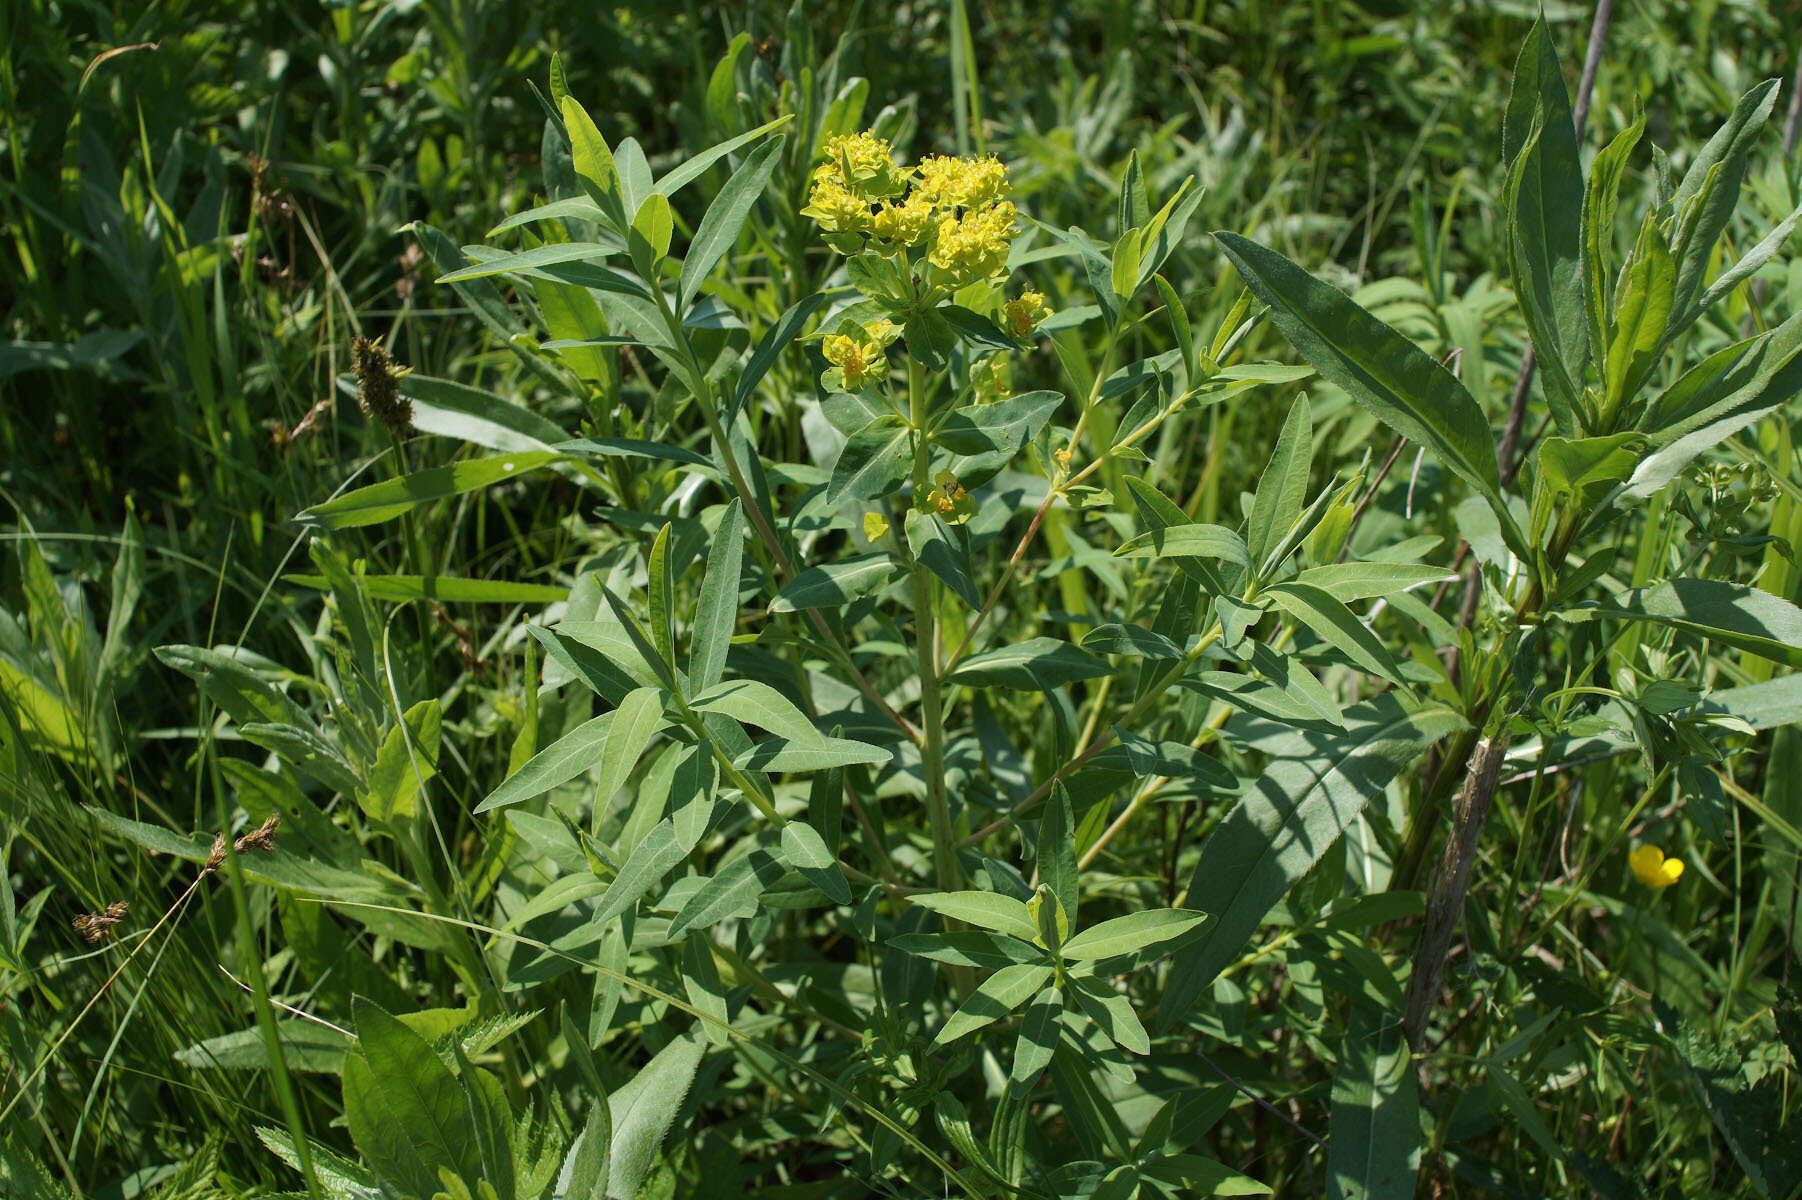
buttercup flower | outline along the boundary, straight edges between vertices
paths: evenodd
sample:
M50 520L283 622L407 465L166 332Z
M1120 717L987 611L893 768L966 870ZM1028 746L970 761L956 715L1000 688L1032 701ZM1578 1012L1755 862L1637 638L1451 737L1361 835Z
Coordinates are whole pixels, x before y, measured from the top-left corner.
M1655 890L1661 890L1677 882L1683 873L1685 864L1681 859L1667 858L1658 846L1647 844L1632 851L1629 860L1631 870L1640 883Z
M1050 315L1051 311L1044 303L1045 297L1036 291L1029 290L1024 292L1016 299L1007 301L1003 310L1003 324L1006 330L1014 336L1023 339L1029 336L1040 322Z

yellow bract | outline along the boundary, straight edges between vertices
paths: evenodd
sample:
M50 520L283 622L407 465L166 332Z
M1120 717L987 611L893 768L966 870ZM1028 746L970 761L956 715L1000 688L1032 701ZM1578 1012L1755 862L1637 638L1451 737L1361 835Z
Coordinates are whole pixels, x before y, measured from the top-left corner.
M967 210L962 217L945 217L939 223L929 262L949 274L953 287L1004 273L1014 231L1015 209L1011 202L1002 201L983 209Z
M1008 301L1004 304L1003 322L1006 330L1018 338L1025 338L1031 334L1038 324L1050 315L1051 311L1045 304L1045 296L1035 291L1027 290L1016 299Z
M1658 890L1668 887L1677 882L1684 870L1684 861L1674 858L1667 858L1659 847L1650 844L1640 846L1631 853L1629 861L1630 868L1637 879L1646 886Z
M863 530L867 541L874 543L888 534L890 523L881 513L869 512L863 516Z

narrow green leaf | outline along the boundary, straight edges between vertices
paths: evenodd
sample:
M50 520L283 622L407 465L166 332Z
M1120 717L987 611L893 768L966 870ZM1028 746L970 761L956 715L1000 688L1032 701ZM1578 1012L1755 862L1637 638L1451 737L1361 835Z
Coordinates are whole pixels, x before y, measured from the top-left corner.
M1198 558L1228 562L1241 567L1250 566L1251 556L1245 541L1232 531L1218 525L1186 523L1148 531L1130 539L1113 552L1118 557L1134 558L1151 557Z
M1271 457L1259 477L1246 536L1249 562L1257 567L1262 577L1276 565L1268 561L1272 552L1298 520L1304 507L1312 452L1312 429L1310 408L1306 396L1302 394L1292 405Z
M1071 643L1046 637L1035 637L1022 642L969 656L962 660L946 679L950 682L968 685L1010 687L1025 690L1047 690L1072 682L1110 674L1111 670L1106 663Z
M615 232L623 235L628 223L624 197L614 156L606 140L581 104L572 97L566 95L560 103L560 110L569 139L574 166L585 190L600 208Z
M991 892L965 891L952 893L939 892L908 896L910 903L939 913L943 916L1031 942L1037 937L1038 930L1025 903L1014 898Z
M879 592L899 577L903 569L888 553L878 552L832 563L811 567L797 574L780 592L770 607L771 613L790 612L811 609L837 607Z
M599 762L615 713L606 713L583 723L537 754L493 792L474 810L478 814L521 802L543 793L584 773Z
M385 521L420 506L517 478L563 457L549 452L498 455L468 460L444 467L428 469L354 490L298 513L297 519L333 529L364 526Z
M1695 634L1785 665L1802 668L1802 608L1757 587L1710 579L1677 579L1651 588L1628 591L1606 605L1561 613L1567 622L1596 617L1649 621Z
M390 731L384 740L369 776L368 789L358 793L357 799L365 814L375 821L385 823L412 819L417 813L417 799L424 783L436 776L441 732L441 708L436 700L415 704Z
M759 681L739 679L718 684L692 697L688 703L695 711L719 713L746 724L754 725L795 743L818 746L825 740L810 719L786 697L769 685Z
M1354 1005L1350 1012L1333 1081L1328 1164L1329 1200L1409 1200L1415 1193L1420 1155L1420 1126L1415 1076L1399 1017Z
M1398 683L1403 683L1400 667L1389 650L1349 608L1322 589L1296 581L1274 584L1263 593L1278 607L1349 658L1359 668Z
M690 639L689 683L692 690L704 691L719 682L724 672L727 654L737 617L743 553L744 517L740 501L735 497L727 506L714 533Z
M1055 984L1041 991L1029 1006L1023 1018L1016 1044L1010 1077L1015 1084L1024 1085L1031 1083L1049 1066L1057 1047L1063 1003L1061 991Z
M792 867L838 904L849 904L852 898L849 886L836 860L818 831L805 821L789 821L781 831L781 844L785 858Z
M606 1194L609 1200L634 1200L656 1158L658 1149L686 1096L704 1054L704 1045L689 1033L668 1043L626 1084L608 1096L607 1104L613 1116L609 1177Z
M709 206L689 246L679 280L679 310L685 312L707 276L735 243L756 201L766 188L777 163L782 144L781 139L771 139L755 149L734 173Z
M945 1045L1007 1016L1036 993L1055 974L1052 967L1032 964L1019 964L1005 967L988 977L952 1016L934 1039L934 1045Z
M1074 935L1060 950L1064 958L1073 962L1098 960L1138 953L1181 937L1207 919L1206 914L1178 909L1149 909L1104 921Z

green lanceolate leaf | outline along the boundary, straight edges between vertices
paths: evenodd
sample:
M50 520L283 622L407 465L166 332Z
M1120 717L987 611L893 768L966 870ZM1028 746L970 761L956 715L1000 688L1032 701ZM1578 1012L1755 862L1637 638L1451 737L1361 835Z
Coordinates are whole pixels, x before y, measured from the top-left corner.
M690 638L689 685L693 690L704 691L719 682L724 672L727 654L738 613L744 530L743 509L735 497L728 505L714 534Z
M1064 401L1061 393L1040 390L988 404L975 405L954 411L934 433L934 441L957 454L971 456L993 452L1015 453L1030 443Z
M1645 115L1641 110L1632 125L1617 135L1593 160L1584 196L1582 230L1587 323L1592 347L1604 347L1613 303L1613 271L1610 260L1615 227L1615 216L1621 184L1627 165L1644 131Z
M1167 1029L1182 1019L1197 996L1236 957L1270 908L1292 887L1400 771L1440 739L1466 726L1457 712L1436 706L1409 712L1390 696L1346 710L1347 729L1341 736L1296 732L1277 739L1271 752L1276 755L1252 787L1203 844L1184 904L1215 918L1200 940L1177 954L1159 1013L1159 1024Z
M423 1196L439 1191L438 1172L442 1167L471 1186L483 1176L472 1113L452 1073L425 1039L373 1003L359 998L355 1003L358 1053L345 1060L345 1105L354 1143L377 1170L394 1176Z
M1415 1077L1400 1017L1353 1005L1333 1081L1328 1167L1330 1196L1334 1200L1407 1200L1414 1195L1420 1155L1420 1127Z
M1147 1054L1150 1049L1150 1040L1129 999L1115 990L1107 980L1091 976L1072 978L1072 993L1079 1006L1111 1042L1135 1054Z
M810 609L838 607L882 591L902 574L903 568L887 553L880 552L809 568L799 573L784 587L769 608L772 613L789 612Z
M565 96L559 106L568 136L576 172L584 189L599 207L613 231L623 236L629 222L618 171L611 148L581 104L572 97Z
M571 1148L564 1168L568 1177L568 1185L564 1193L565 1200L605 1200L608 1183L612 1129L606 1097L597 1095L589 1099L589 1111L582 1130Z
M845 498L873 500L897 493L905 482L912 463L911 430L897 415L883 414L850 436L841 450L827 489L826 502L834 506Z
M1304 569L1297 577L1297 582L1316 587L1342 602L1390 596L1418 587L1443 582L1455 576L1446 568L1417 563L1350 562L1323 565Z
M1292 406L1270 460L1259 477L1246 537L1249 560L1263 574L1275 566L1266 560L1298 520L1304 507L1312 450L1312 427L1310 409L1305 396L1299 396Z
M735 243L754 205L767 186L782 146L781 139L771 139L755 149L734 173L708 208L690 244L679 281L679 309L686 310L708 275Z
M1044 637L1035 637L1019 643L971 655L961 661L947 677L946 681L975 686L998 686L1029 690L1054 688L1070 682L1107 675L1112 671L1106 663L1071 643Z
M1053 967L1039 965L1019 964L1002 968L987 978L953 1015L935 1037L934 1045L945 1045L1008 1016L1017 1008L1039 992L1045 983L1053 977Z
M417 798L424 784L436 775L441 732L441 710L437 701L423 701L408 710L383 741L370 775L368 789L358 795L359 804L372 820L385 823L411 819L417 813Z
M563 457L556 453L538 452L500 455L463 461L446 467L433 468L357 489L298 513L297 519L332 529L364 526L383 522L419 506L515 479Z
M1534 25L1518 57L1514 90L1508 104L1505 138L1508 166L1505 200L1510 265L1555 420L1567 437L1577 431L1575 411L1590 350L1582 273L1581 236L1584 184L1568 95L1548 30L1542 20ZM1530 110L1531 130L1521 139L1522 117Z
M543 793L582 774L600 762L615 715L611 712L597 716L577 727L534 756L481 803L474 812L481 813L521 802Z
M902 934L888 940L890 946L905 953L953 965L992 970L1016 964L1037 962L1043 965L1044 951L1021 940L983 930L957 930L927 934Z
M908 511L904 519L905 534L911 553L945 584L948 589L973 611L979 610L982 604L968 556L947 525L935 514L923 512L916 508Z
M1079 875L1075 842L1075 822L1069 794L1062 782L1057 782L1044 807L1037 845L1036 866L1041 879L1055 896L1071 923L1077 919L1080 892Z
M675 1039L661 1049L629 1082L612 1093L607 1100L613 1123L606 1194L610 1200L634 1200L656 1158L657 1152L691 1086L705 1049L704 1044L690 1034Z
M731 917L747 915L755 910L759 898L785 874L786 867L777 857L761 849L754 849L725 866L692 894L669 925L669 937L678 939L692 929L704 929Z
M820 833L804 821L789 821L781 831L781 844L784 856L792 867L838 904L849 904L852 898L848 883Z
M668 724L664 714L664 706L669 694L654 688L639 688L628 694L615 711L603 745L594 795L598 804L605 806L626 781L656 733Z
M1062 992L1058 986L1052 985L1040 992L1026 1010L1018 1034L1010 1077L1015 1084L1024 1085L1031 1083L1049 1066L1057 1047L1063 1004Z
M1611 418L1637 390L1656 362L1671 311L1676 279L1675 266L1655 219L1648 213L1623 276L1623 283L1615 299L1614 319L1604 361L1604 418Z
M1651 588L1629 591L1600 607L1568 611L1561 615L1567 620L1601 617L1647 621L1701 636L1791 667L1802 667L1802 608L1759 588L1719 580L1678 579Z
M805 714L788 699L769 685L753 680L732 680L717 685L692 697L688 704L697 712L719 713L745 724L754 725L780 737L802 745L823 744L824 737Z
M1209 524L1184 523L1147 531L1128 540L1115 551L1116 557L1137 558L1149 557L1188 558L1228 562L1241 567L1250 565L1251 557L1245 541L1232 531L1221 526Z
M1271 319L1320 375L1345 390L1353 400L1397 432L1431 449L1444 465L1502 510L1499 476L1491 433L1477 402L1453 375L1405 337L1363 309L1342 292L1318 280L1281 255L1236 234L1220 232L1215 237L1252 292L1270 308Z
M1398 683L1403 683L1399 665L1389 650L1348 607L1320 588L1296 581L1272 585L1263 594L1278 608L1342 653L1361 669Z
M1062 956L1071 962L1090 961L1138 954L1183 936L1206 920L1205 914L1179 909L1149 909L1099 923L1072 936L1060 949Z
M1030 942L1037 938L1037 927L1025 903L1014 898L991 892L966 891L951 893L931 893L909 896L910 903L939 913L943 916Z

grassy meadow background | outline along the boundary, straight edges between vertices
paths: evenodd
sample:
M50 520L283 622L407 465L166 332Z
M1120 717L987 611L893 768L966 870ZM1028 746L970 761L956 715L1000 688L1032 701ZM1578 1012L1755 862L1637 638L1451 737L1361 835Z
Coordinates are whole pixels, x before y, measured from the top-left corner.
M636 138L654 174L780 113L743 99L748 80L802 112L850 95L908 154L992 152L1006 163L1021 213L1049 227L1111 231L1131 153L1156 206L1192 174L1207 191L1163 272L1209 337L1240 297L1239 280L1206 231L1242 232L1345 288L1436 357L1457 353L1463 383L1499 430L1526 337L1503 242L1500 130L1516 55L1539 6L1502 0L1192 0L746 3L447 0L208 4L0 0L0 995L0 1194L121 1200L308 1194L291 1131L355 1160L339 1080L360 996L400 1015L490 1072L508 1109L568 1138L593 1091L617 1091L664 1043L669 1006L490 936L534 898L518 826L473 810L530 756L591 715L530 634L586 576L620 572L684 477L672 464L607 459L602 488L549 472L316 540L296 515L349 488L471 457L464 436L488 418L463 387L506 399L562 438L618 435L593 406L554 387L498 309L441 284L432 250L506 241L492 229L546 196L546 83L553 65L613 142ZM1775 1145L1753 1172L1720 1128L1769 1103L1802 1142L1771 1012L1795 959L1802 744L1779 714L1726 760L1726 833L1703 837L1669 785L1630 755L1578 762L1552 784L1506 784L1472 888L1473 951L1450 968L1454 1029L1426 1066L1418 1195L1781 1195ZM1341 981L1318 962L1377 951L1405 964L1409 926L1309 934L1302 893L1265 955L1213 986L1208 1028L1162 1041L1152 1072L1202 1154L1285 1195L1321 1195L1339 1030L1322 1016ZM1726 238L1734 258L1802 199L1792 93L1802 16L1791 4L1628 0L1616 5L1593 95L1586 154L1644 111L1647 133L1679 172L1749 88L1785 81ZM939 1196L953 1189L923 1157L888 1175L838 1123L841 1099L752 1048L715 1046L685 1082L637 1186L657 1196ZM1246 390L1170 428L1141 469L1199 521L1239 522L1300 390L1315 397L1316 479L1388 456L1392 436L1309 381ZM1770 493L1740 498L1734 544L1691 538L1736 483L1689 509L1661 498L1617 549L1622 563L1694 554L1718 574L1793 597L1802 574L1772 540L1802 533L1801 405L1789 404L1715 459L1762 462ZM839 996L852 909L780 911L716 952L766 964L739 982L805 1000L806 1016L768 1015L754 1030L823 1076L845 1066L821 1046L847 1028L892 1052ZM825 284L837 262L798 210L811 163L787 157L722 271L721 302L766 324ZM321 750L246 737L244 726L291 720L378 764L400 713L434 699L435 775L422 793L389 779L392 820L284 766ZM1219 806L1171 804L1106 848L1094 866L1120 904L1170 905ZM1439 467L1407 453L1373 492L1359 547L1437 534L1441 566L1459 547ZM358 408L354 342L373 338L418 379L447 381L414 431L397 437ZM772 462L810 461L815 364L797 349L773 368L755 437ZM1802 312L1802 259L1795 243L1702 336L1704 348ZM1106 555L1069 526L1035 549L1023 577L1049 609L1083 609L1083 556ZM626 413L679 413L667 379L632 348L602 347L592 365ZM1649 799L1631 827L1689 862L1679 888L1633 891L1619 814ZM1045 1159L1119 1157L1071 1131L1076 1097L1048 1093L1028 1120ZM1682 1067L1657 1038L1663 1005L1730 1062L1719 1079ZM216 831L246 835L278 811L277 855L204 870ZM1573 89L1593 8L1552 1L1543 13ZM1059 312L1091 302L1073 262L1045 256L1022 271ZM675 200L677 227L691 232L728 175L721 166ZM1062 386L1049 346L1015 357L1015 388ZM1257 361L1300 362L1274 328L1256 325L1240 352ZM911 1109L932 1146L958 1160L955 1120ZM1771 664L1730 654L1711 683L1759 683ZM1136 1147L1157 1105L1119 1098L1121 1136ZM892 800L885 819L903 844L921 819ZM1036 1195L1132 1195L1040 1179ZM219 680L235 669L263 680L253 702ZM124 905L90 943L76 920ZM568 931L548 908L530 928L546 942ZM633 962L661 987L682 995L682 975ZM1171 346L1165 325L1146 322L1144 353ZM473 581L421 597L418 577Z

